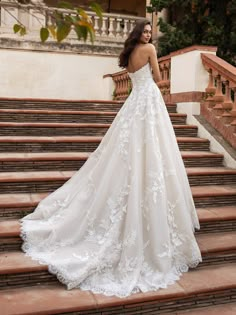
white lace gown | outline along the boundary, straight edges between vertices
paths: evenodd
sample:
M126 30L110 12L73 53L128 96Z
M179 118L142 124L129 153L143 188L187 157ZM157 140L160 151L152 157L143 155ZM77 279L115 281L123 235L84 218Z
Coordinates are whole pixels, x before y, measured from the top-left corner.
M179 279L180 275L191 267L196 267L201 260L201 254L194 236L194 228L200 228L186 173L176 140L172 125L159 89L153 80L149 63L134 73L129 73L134 88L99 146L79 171L61 187L44 199L33 212L21 220L22 227L23 249L29 256L43 264L47 264L50 272L56 275L60 281L66 285L68 289L78 288L104 294L124 297L136 292L143 292L165 288Z

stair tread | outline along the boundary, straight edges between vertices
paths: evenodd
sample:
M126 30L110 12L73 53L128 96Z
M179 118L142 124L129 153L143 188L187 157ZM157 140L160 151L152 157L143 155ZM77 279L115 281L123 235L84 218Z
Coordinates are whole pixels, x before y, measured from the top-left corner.
M111 125L111 123L96 123L98 122L90 123L78 123L58 122L1 122L0 120L0 127L55 127L62 128L66 127L68 128L87 127L104 127L109 128ZM175 128L188 129L197 128L197 126L193 125L185 125L173 124L174 129Z
M21 152L17 153L0 153L0 161L9 161L30 160L49 160L74 159L79 159L77 160L83 159L87 159L88 157L91 153L85 152L56 152L28 153Z
M195 186L191 187L191 190L194 197L203 197L212 196L231 195L235 195L236 193L236 185L210 185L208 186Z
M223 207L202 208L197 208L197 212L200 223L205 222L219 221L236 220L236 206L221 206ZM5 221L0 221L0 238L2 237L19 236L20 232L20 225L19 220L3 220Z
M28 103L30 102L35 103L42 103L42 104L46 103L50 104L57 103L61 103L65 104L70 103L74 103L83 104L83 103L90 104L88 103L97 104L124 104L124 101L116 100L99 100L93 99L89 100L89 99L84 100L78 99L80 100L62 99L58 99L48 98L50 99L44 98L23 98L25 99L14 97L10 97L12 98L6 97L0 97L0 103L4 101L12 104L15 103L20 102L20 104ZM175 103L168 103L167 101L166 105L175 105Z
M208 175L226 174L231 174L236 175L236 169L233 169L225 167L186 167L187 174L190 175Z
M46 109L48 110L42 109L0 109L0 114L3 113L14 113L19 114L17 113L24 114L46 114L50 115L55 114L69 115L73 114L86 115L107 115L116 116L117 114L118 113L114 111L90 110L70 110Z
M232 231L234 232L223 232L211 233L195 235L199 246L203 255L206 253L223 252L231 250L236 250L236 231Z
M57 127L62 128L67 127L72 128L77 127L75 128L82 127L95 127L99 128L100 127L104 127L109 128L111 124L109 123L69 123L61 122L63 123L53 122L0 122L0 127L50 127L54 128Z
M211 207L197 208L197 212L200 222L219 221L231 220L235 220L236 218L236 206L223 206L219 207Z
M23 206L34 206L38 204L38 202L47 196L50 193L16 193L12 194L0 194L0 207L4 207L4 206L8 207ZM235 195L236 193L236 185L210 185L208 186L195 186L191 187L191 192L192 190L193 197L201 197L216 196Z
M72 171L39 171L5 172L0 172L0 182L6 182L33 181L37 180L39 181L50 180L48 181L68 179L77 171L75 170ZM186 170L188 175L204 175L223 174L236 175L236 169L231 169L224 167L187 167ZM82 155L82 154L78 156L81 158L88 158L86 154ZM25 160L31 160L26 158ZM70 156L73 157L73 154ZM74 156L76 157L76 153Z
M196 238L202 253L222 252L223 251L236 250L236 232L229 231L231 232L222 232L203 234L196 234ZM24 262L22 257L23 253L21 252L13 252L8 253L4 252L0 254L0 262L1 260L0 269L1 274L1 270L5 270L7 268L15 268L15 257L20 257L20 261L16 264L18 266L22 263L21 269L23 265L24 267ZM0 235L1 238L6 237L20 237L20 225L19 221L15 220L13 221L4 221L0 222L0 226L1 230ZM13 263L11 262L13 258ZM26 262L28 261L26 258Z
M197 212L200 223L205 222L223 221L232 220L236 220L236 206L224 206L220 207L202 208L197 208ZM7 220L3 221L0 221L0 237L13 236L19 236L19 233L20 229L19 220Z
M0 136L0 143L9 142L54 142L99 142L101 141L103 137L101 136Z
M44 142L48 143L53 142L53 143L58 142L99 142L102 140L103 136L0 136L0 143L10 142L14 143L15 142L19 143L24 142L35 142L39 143ZM197 137L178 137L180 136L176 137L176 138L178 142L188 142L203 143L210 142L208 141L210 140Z
M31 153L25 152L13 152L0 153L0 161L9 161L30 160L61 160L62 158L67 160L76 159L80 160L81 159L87 159L88 157L91 153L89 152L77 152L71 151L73 152L35 152ZM201 151L181 151L182 158L211 158L215 157L220 158L224 156L221 154L209 152Z
M15 193L13 194L0 194L0 207L13 207L22 206L20 207L26 206L24 207L31 206L35 206L44 198L49 194L47 193Z
M46 109L0 109L0 113L14 113L19 114L17 113L32 114L50 114L48 115L55 114L61 114L65 115L72 114L91 115L107 115L116 116L117 112L115 111L108 111L96 110L98 111L92 110L82 110L84 111L78 110L66 110L50 109L44 110ZM170 113L168 114L172 117L186 117L187 115L188 114L180 113Z
M161 301L169 299L178 299L197 294L204 294L218 291L226 289L232 289L236 288L236 264L225 264L220 266L208 267L201 269L196 269L183 275L180 280L166 289L153 292L142 293L138 293L122 299L113 296L109 297L99 294L94 294L89 291L83 291L76 289L69 291L59 284L47 286L27 287L22 288L5 290L0 292L1 315L14 314L17 308L17 315L38 314L53 314L67 312L96 309L122 305L126 305L131 307L132 304L149 302L154 301Z

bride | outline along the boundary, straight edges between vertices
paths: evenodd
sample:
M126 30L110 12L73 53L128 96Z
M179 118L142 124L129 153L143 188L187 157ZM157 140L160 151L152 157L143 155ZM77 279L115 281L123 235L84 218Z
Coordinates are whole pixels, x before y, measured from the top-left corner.
M120 66L126 68L132 81L132 91L99 146L79 171L61 187L40 202L35 211L21 220L23 248L26 254L43 264L47 264L49 271L57 276L59 280L66 285L68 289L77 288L103 294L124 297L136 292L144 292L164 288L178 280L183 272L187 272L189 267L196 267L201 260L201 254L194 236L194 228L200 228L186 173L166 107L156 83L161 79L155 49L151 42L151 26L149 21L143 20L137 24L127 39L119 60Z

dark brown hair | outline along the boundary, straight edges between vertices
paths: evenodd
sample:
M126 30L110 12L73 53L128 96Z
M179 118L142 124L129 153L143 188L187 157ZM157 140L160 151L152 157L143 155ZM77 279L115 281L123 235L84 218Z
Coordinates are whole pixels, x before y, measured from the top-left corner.
M150 25L151 27L151 23L149 20L143 19L145 20L138 21L136 24L136 25L129 35L124 44L124 48L119 57L119 66L123 68L127 67L128 65L129 57L135 47L139 42L142 34L146 25ZM150 39L150 44L152 41L152 39Z

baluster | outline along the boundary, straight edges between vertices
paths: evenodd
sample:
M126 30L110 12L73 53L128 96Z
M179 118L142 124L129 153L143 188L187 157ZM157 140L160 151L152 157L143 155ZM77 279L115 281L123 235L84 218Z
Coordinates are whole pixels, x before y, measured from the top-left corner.
M122 37L121 32L121 23L122 19L121 18L117 18L116 21L117 21L116 30L116 35L115 33L116 38L121 38Z
M163 72L164 80L167 81L167 76L168 78L167 71L168 71L167 68L166 64L164 64Z
M108 18L107 17L103 17L102 20L102 26L101 31L102 31L101 35L103 36L107 36L107 20Z
M100 18L98 16L94 16L94 24L95 36L100 36L99 27L99 23L98 23Z
M224 112L222 116L224 124L229 124L232 120L232 116L230 112L232 108L233 102L232 104L231 95L231 89L229 87L229 81L227 80L224 82L225 86L225 99L223 104Z
M209 69L208 71L209 75L209 79L207 88L205 89L206 93L206 98L205 103L210 111L215 104L214 96L216 92L216 89L214 85L214 79L212 71L212 69Z
M120 74L117 78L117 97L118 101L120 98L122 88L121 83L121 78Z
M123 33L123 37L126 38L128 34L128 24L129 20L128 19L124 19L124 26Z
M224 110L223 105L224 100L224 96L222 92L222 84L221 75L218 74L216 77L216 92L213 98L215 102L215 106L213 108L215 115L219 117L223 115L222 114Z
M109 23L108 36L111 37L115 37L114 34L114 20L116 20L112 17L109 18Z
M121 75L121 94L120 98L123 99L124 97L125 92L124 81L124 77L125 76Z
M130 32L133 30L135 22L135 20L130 20Z
M164 68L162 64L159 65L161 77L161 81L164 80Z
M118 82L117 81L117 77L116 76L112 76L112 77L114 84L113 99L116 100L117 100L118 91L117 90Z
M231 88L233 89L232 90L234 94L234 101L232 105L231 115L233 119L233 120L230 125L231 125L232 129L232 133L236 133L236 86ZM234 143L234 147L236 148L236 143Z

